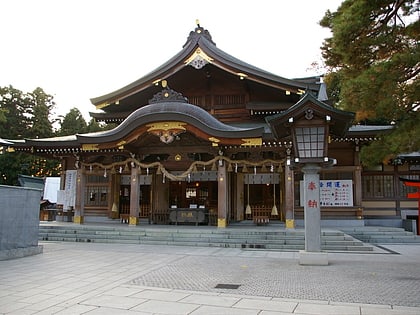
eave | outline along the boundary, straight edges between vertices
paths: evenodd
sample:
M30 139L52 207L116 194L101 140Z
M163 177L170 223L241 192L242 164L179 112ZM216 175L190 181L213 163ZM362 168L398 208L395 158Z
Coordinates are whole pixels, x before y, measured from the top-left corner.
M208 32L201 27L197 27L192 33L181 51L165 63L153 71L141 78L122 88L108 94L91 99L92 104L98 109L105 109L112 104L117 104L122 100L161 82L188 65L188 60L196 54L199 48L208 58L211 64L221 69L242 79L249 80L271 87L299 94L308 89L315 92L319 90L321 84L300 80L294 80L281 77L253 66L234 57L217 48L209 36Z

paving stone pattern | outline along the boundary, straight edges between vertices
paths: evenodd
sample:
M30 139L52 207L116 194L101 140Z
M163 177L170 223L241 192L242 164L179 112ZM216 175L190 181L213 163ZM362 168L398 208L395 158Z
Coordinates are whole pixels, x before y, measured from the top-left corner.
M245 250L238 248L218 248L181 246L47 242L42 244L44 248L43 254L12 260L0 261L0 315L42 314L101 315L178 314L201 315L217 314L264 315L304 314L309 315L331 314L338 315L420 315L420 245L384 245L389 251L377 248L372 252L363 254L347 253L328 253L330 266L299 266L298 252L284 252L261 250ZM238 289L216 289L217 284L238 284Z
M287 298L336 301L353 303L382 304L390 303L395 305L420 306L420 280L419 263L407 263L398 267L393 263L364 262L340 261L334 262L327 266L298 266L295 261L288 260L228 257L211 257L189 256L175 261L163 267L148 273L129 282L131 284L156 287L187 290L206 291ZM236 284L240 285L238 289L216 289L217 284Z

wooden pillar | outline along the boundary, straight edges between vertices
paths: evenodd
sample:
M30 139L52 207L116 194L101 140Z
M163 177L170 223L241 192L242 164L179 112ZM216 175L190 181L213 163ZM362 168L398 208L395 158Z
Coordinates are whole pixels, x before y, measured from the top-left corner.
M138 172L136 167L132 167L131 169L130 184L131 184L130 191L131 191L130 198L130 210L129 225L137 225L139 222L139 193L140 195L139 177Z
M227 225L227 187L226 168L226 164L224 161L223 165L219 165L218 168L218 177L217 175L218 183L218 227L221 228L225 228Z
M354 172L354 185L353 185L355 192L354 191L355 198L354 203L357 208L358 208L357 213L358 218L362 219L363 217L362 195L362 174L361 176L362 170L361 172L362 167L360 166L356 166L356 168Z
M286 228L291 228L291 229L295 228L294 213L294 173L291 169L289 165L285 165L285 171L284 173L285 179L284 183L285 187L285 214Z
M360 160L360 157L359 146L357 142L356 145L354 155L354 163L355 167L354 174L354 186L353 184L354 192L354 205L358 208L357 213L358 218L361 219L363 218L362 196L362 168Z
M84 222L84 206L85 184L85 175L82 169L77 169L76 178L76 189L75 202L74 223L79 224L83 224Z

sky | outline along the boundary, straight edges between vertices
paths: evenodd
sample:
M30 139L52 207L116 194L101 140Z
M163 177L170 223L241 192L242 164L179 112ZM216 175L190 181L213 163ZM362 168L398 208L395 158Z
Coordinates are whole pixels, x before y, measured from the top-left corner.
M320 74L319 70L310 69L313 61L321 62L320 47L324 39L331 36L329 30L321 27L319 23L327 9L335 11L343 0L214 0L210 1L172 0L144 1L138 0L1 0L0 5L0 27L1 31L0 60L0 86L11 86L24 92L30 92L39 86L47 93L53 95L56 103L55 115L64 115L75 106L81 111L86 120L90 120L89 113L96 110L90 99L115 91L151 72L180 51L185 43L190 32L194 30L197 18L201 26L209 31L218 48L243 61L285 78L295 78Z

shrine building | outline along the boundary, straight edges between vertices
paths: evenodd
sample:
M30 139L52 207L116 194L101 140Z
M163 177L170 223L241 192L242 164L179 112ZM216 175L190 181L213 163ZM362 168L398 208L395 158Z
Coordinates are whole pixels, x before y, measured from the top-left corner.
M391 126L351 125L353 114L337 110L329 103L325 85L319 77L288 79L258 68L228 54L216 45L208 30L197 24L178 53L153 71L134 82L108 94L90 100L97 110L89 114L99 122L114 123L118 126L111 130L44 139L13 140L13 150L61 160L62 176L60 197L65 211L74 211L74 222L80 224L97 220L118 220L131 224L191 224L224 227L234 222L248 220L261 224L284 221L286 228L292 228L303 218L302 173L295 165L292 142L289 138L277 139L276 132L277 116L295 106L309 104L321 115L328 111L336 112L338 118L329 121L328 156L334 159L335 165L321 170L321 219L366 224L373 222L395 222L417 211L416 201L406 197L410 190L398 178L420 179L420 164L418 156L409 154L374 168L364 168L359 155L361 147L377 139L381 134L390 130Z

